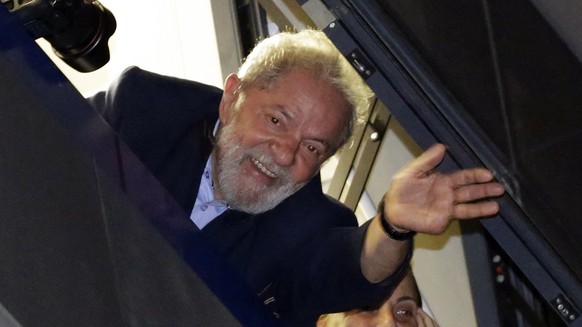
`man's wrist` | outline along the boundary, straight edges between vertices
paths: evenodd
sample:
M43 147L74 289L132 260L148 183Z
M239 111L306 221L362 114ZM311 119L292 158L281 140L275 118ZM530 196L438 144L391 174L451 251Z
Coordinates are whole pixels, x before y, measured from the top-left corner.
M390 224L385 214L384 208L384 204L385 200L383 198L379 206L378 210L380 214L380 222L382 229L386 235L392 239L399 241L410 240L417 232L407 230L403 231L404 230L399 230Z

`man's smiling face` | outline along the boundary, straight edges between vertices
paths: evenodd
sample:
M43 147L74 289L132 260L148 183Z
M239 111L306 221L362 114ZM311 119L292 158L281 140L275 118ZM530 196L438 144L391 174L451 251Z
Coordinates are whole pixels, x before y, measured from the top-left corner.
M330 157L337 149L337 139L350 119L349 105L340 92L327 83L313 78L310 72L301 70L287 73L272 87L267 89L253 87L246 90L243 95L235 95L240 82L236 76L230 76L225 86L225 93L220 108L220 118L222 126L217 137L217 146L214 154L215 172L214 180L217 197L223 199L233 208L252 213L263 212L272 208L307 183L318 171L322 163Z

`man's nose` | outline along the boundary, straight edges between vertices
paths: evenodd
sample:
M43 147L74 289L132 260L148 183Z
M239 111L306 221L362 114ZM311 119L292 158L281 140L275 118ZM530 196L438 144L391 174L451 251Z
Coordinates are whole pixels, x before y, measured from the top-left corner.
M299 148L300 142L294 139L290 138L283 138L275 141L271 143L271 150L276 163L281 166L290 166L294 162L297 152Z

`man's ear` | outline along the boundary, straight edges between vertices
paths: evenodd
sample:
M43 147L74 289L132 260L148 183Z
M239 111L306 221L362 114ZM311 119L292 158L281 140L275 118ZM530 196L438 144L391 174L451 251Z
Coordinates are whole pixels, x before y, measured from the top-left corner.
M230 120L232 116L232 112L231 109L233 104L236 100L238 95L237 93L240 85L240 80L236 74L230 74L225 81L224 87L224 91L219 107L219 117L222 124L227 124Z

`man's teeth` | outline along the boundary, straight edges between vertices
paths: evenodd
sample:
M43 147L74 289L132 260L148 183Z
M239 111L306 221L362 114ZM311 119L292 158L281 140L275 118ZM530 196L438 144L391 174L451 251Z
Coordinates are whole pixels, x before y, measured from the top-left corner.
M272 178L276 178L277 176L277 175L266 168L262 163L257 160L253 158L252 161L254 165L266 175Z

